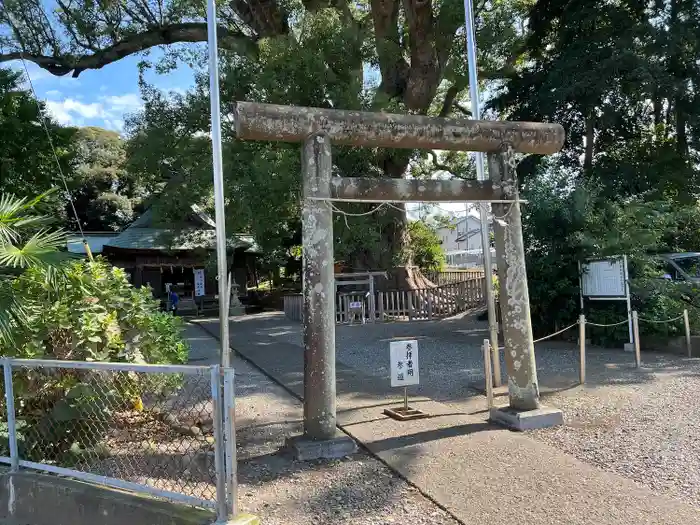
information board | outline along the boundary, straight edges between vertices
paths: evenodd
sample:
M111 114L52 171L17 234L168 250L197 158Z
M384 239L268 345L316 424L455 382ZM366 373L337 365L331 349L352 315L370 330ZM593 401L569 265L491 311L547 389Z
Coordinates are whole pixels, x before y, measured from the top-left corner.
M205 278L204 269L194 269L194 292L195 296L205 296Z
M593 298L625 299L627 295L626 280L626 268L623 258L589 261L582 264L582 293L584 297Z
M402 387L419 384L419 367L418 344L417 340L390 341L390 360L391 382L391 387Z

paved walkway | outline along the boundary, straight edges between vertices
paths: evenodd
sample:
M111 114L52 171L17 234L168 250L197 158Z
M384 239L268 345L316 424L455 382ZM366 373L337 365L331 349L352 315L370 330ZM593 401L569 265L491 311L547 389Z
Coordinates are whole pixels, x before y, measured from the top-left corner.
M236 371L236 420L238 461L239 505L241 510L260 516L266 525L381 525L400 524L423 525L458 525L457 521L378 460L363 450L341 460L298 462L289 454L279 453L287 438L301 433L303 408L300 401L239 356L234 356L232 363ZM191 347L190 360L193 364L213 364L219 362L219 342L198 326L187 325L185 335Z
M400 393L387 387L387 381L352 368L339 361L337 365L337 401L339 426L397 472L464 523L482 523L492 519L531 524L677 524L700 523L700 512L694 507L682 501L658 495L626 478L597 469L527 435L515 433L491 426L485 421L483 397L468 396L460 411L425 397L411 399L410 403L435 416L428 419L400 423L381 415L384 407L398 404ZM296 344L280 340L279 334L294 330L278 313L238 318L231 321L231 344L236 351L297 396L301 397L303 386L303 350ZM218 335L218 323L214 320L198 322L214 335Z

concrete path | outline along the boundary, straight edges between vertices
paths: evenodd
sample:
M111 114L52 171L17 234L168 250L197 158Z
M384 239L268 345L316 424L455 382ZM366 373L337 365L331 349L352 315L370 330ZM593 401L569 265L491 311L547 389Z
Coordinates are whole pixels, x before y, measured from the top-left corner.
M366 374L337 362L337 398L339 426L397 472L464 523L482 523L493 520L543 524L677 524L700 523L700 510L684 502L660 495L623 477L597 469L527 435L514 433L491 426L476 410L458 411L424 397L412 399L410 403L435 416L428 419L399 423L382 415L383 408L398 404L400 393L389 388L386 381ZM301 397L303 386L303 356L301 347L268 335L276 322L281 331L285 326L283 319L272 314L239 318L231 322L231 344L236 351L297 396ZM214 320L198 322L214 335L218 335L218 323ZM482 396L469 399L472 409L486 408Z
M232 363L236 371L236 417L239 495L238 502L241 510L259 516L265 525L381 525L400 524L423 525L458 525L457 521L366 451L362 450L349 457L338 460L298 462L289 454L279 453L286 439L302 432L302 403L240 356L234 356ZM191 347L190 362L198 364L219 363L219 343L199 326L188 325L184 334Z

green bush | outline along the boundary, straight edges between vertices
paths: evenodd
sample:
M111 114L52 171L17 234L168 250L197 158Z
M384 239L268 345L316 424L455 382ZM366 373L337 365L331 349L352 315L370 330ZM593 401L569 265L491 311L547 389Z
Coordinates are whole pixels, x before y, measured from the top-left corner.
M71 262L58 276L53 271L40 268L30 268L14 281L14 293L21 297L27 313L27 322L15 327L14 344L1 349L2 355L16 357L129 362L138 363L185 363L188 353L187 345L181 338L182 323L180 319L159 310L159 304L153 297L150 288L135 288L129 283L124 271L99 259L94 262L80 261Z
M188 355L188 347L181 337L182 320L162 311L149 288L134 288L128 281L124 271L99 259L94 262L73 261L59 271L31 267L14 280L13 287L26 312L26 322L13 326L13 344L0 347L2 355L11 357L143 363L185 363ZM50 461L67 466L79 460L85 449L95 451L108 429L115 414L143 409L141 393L151 396L165 396L181 385L181 377L164 374L148 375L109 372L109 379L93 371L28 369L15 369L14 384L20 453L25 458L35 461ZM3 440L4 429L0 429L0 440Z

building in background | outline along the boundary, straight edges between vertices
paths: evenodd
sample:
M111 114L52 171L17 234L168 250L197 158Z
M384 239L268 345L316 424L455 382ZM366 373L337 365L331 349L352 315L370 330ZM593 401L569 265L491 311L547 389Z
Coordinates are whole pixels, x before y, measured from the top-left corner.
M85 231L84 236L93 255L98 255L102 253L104 245L110 242L114 237L118 236L120 232L109 231L101 232L95 232ZM83 255L87 255L81 234L76 232L71 232L68 237L66 248L71 253Z
M483 266L483 255L481 237L481 226L479 216L473 210L465 217L455 218L453 228L445 227L437 229L437 233L445 253L447 266L453 268L475 268ZM492 259L495 265L495 250L491 247Z
M185 221L176 228L169 228L155 221L153 211L150 207L136 220L116 236L104 243L102 253L111 263L126 270L135 286L149 285L152 289L155 297L164 297L172 286L181 297L212 296L219 294L215 267L206 268L216 253L215 225L212 219L196 205L191 205ZM256 266L259 250L253 238L244 234L230 234L228 238L229 269L238 288L238 295L246 297L248 285L255 281ZM198 272L203 283L196 287L195 276Z

